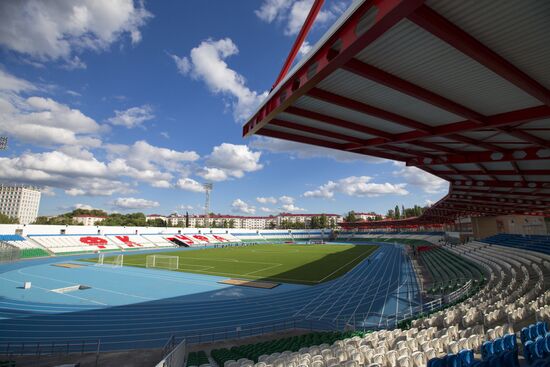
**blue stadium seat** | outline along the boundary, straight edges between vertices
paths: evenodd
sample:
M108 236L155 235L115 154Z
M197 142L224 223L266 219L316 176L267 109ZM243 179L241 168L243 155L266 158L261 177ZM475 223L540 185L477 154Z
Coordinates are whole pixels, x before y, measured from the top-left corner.
M483 362L484 361L488 360L490 357L494 355L494 344L490 341L486 341L482 344L481 349L481 353Z
M522 344L525 345L528 341L532 340L530 332L530 329L527 327L523 327L520 332L520 339Z
M529 340L524 345L524 356L527 362L530 364L534 363L535 361L544 357L544 353L543 349L544 339L541 337L535 341Z
M451 354L444 357L446 367L461 367L461 361L458 356L459 355L453 354Z
M498 354L497 355L501 353L505 350L503 338L497 338L492 342L493 344L493 345L494 354Z
M501 358L500 356L492 355L487 361L487 366L492 367L503 367L501 362Z
M543 348L543 350L546 356L550 356L550 333L547 333L545 337L544 336L545 342Z
M474 360L474 355L473 351L468 349L465 349L460 351L458 355L459 357L460 362L460 366L465 367L467 367L471 366Z
M502 366L505 367L518 367L520 366L518 357L517 350L513 350L515 351L507 351L502 354L500 358Z
M504 349L508 351L513 351L517 350L517 340L515 334L508 334L503 337L503 339Z
M548 327L546 323L544 322L537 322L536 327L537 332L539 336L545 336L548 332Z
M528 326L529 330L530 340L532 340L536 339L537 335L538 337L539 335L537 324L531 324Z
M432 358L434 359L429 360L427 366L428 367L446 367L446 360L439 358Z

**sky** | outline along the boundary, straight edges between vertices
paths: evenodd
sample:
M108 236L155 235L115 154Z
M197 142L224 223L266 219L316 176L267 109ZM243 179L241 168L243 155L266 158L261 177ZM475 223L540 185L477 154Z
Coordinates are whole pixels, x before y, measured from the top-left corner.
M262 137L241 138L242 126L264 98L275 80L314 0L238 0L135 1L129 0L2 0L0 4L0 135L9 138L8 150L0 152L0 182L35 185L43 190L40 215L51 215L79 208L97 208L111 212L180 213L203 213L204 203L203 182L212 182L211 212L245 215L269 215L281 212L335 213L342 214L350 210L385 212L396 205L425 205L436 201L447 192L448 183L416 168L381 159ZM332 0L326 2L298 56L302 58L350 4L351 0Z

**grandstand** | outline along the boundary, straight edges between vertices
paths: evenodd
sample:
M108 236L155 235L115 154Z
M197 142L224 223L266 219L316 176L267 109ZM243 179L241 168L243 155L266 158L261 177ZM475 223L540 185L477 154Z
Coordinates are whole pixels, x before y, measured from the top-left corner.
M550 236L525 235L509 234L500 234L483 239L483 242L493 244L504 246L512 247L534 251L543 253L550 254Z
M427 293L450 292L459 288L469 281L473 280L475 282L481 281L483 277L482 271L474 264L442 248L428 247L418 247L418 253L421 260L431 276L431 286Z
M51 256L40 259L13 261L0 265L0 353L28 355L45 351L39 345L68 346L76 340L99 341L103 351L165 347L174 344L193 349L187 356L187 367L338 367L547 366L550 362L550 239L547 226L550 213L550 89L550 2L541 1L369 1L357 0L287 75L287 67L268 96L243 128L244 136L259 135L393 160L416 167L449 181L449 193L418 217L395 220L341 223L341 230L269 230L170 228L142 228L6 226L3 242L21 249L28 245ZM336 275L332 272L313 282L285 282L284 274L301 274L322 263L300 263L278 275L279 263L269 261L277 251L300 254L300 242L327 242L304 247L313 252L317 246L362 246L375 243L376 250ZM187 257L186 269L146 269L130 261L154 255ZM95 266L78 260L93 260L97 251L125 254L127 266L114 268ZM316 0L290 55L296 54L323 1ZM343 260L336 254L329 254L322 261ZM218 250L219 245L240 245ZM221 256L231 250L235 257Z
M20 257L24 258L48 256L51 254L42 247L36 243L19 235L0 235L0 242L3 242L8 245L14 246L20 250Z

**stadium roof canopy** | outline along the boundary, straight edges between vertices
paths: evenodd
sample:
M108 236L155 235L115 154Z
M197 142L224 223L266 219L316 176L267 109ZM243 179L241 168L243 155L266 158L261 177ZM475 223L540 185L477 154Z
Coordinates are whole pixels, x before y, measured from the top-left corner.
M398 0L354 1L348 10L307 55L275 87L254 115L243 127L243 136L260 135L394 160L418 167L450 182L449 193L420 217L407 223L444 223L460 216L519 214L550 215L550 2L534 0L514 1Z

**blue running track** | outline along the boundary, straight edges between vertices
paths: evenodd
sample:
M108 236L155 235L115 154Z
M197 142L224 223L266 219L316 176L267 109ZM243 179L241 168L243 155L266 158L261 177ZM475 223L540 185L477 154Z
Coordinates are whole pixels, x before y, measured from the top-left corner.
M51 266L52 263L67 262L77 257L52 258L24 261L0 266L0 342L21 343L72 340L101 340L101 350L113 350L162 346L170 336L185 337L191 342L204 341L250 335L291 326L310 327L322 329L340 328L349 323L360 323L367 327L386 326L386 321L411 312L412 308L420 303L420 294L411 264L401 245L380 244L380 248L367 259L340 278L314 286L285 284L271 290L221 285L216 282L225 278L203 275L127 267L120 268L98 267L87 265L75 270ZM71 292L63 295L50 290L74 284L90 285L91 289ZM24 280L32 281L33 287L30 291L20 289Z

